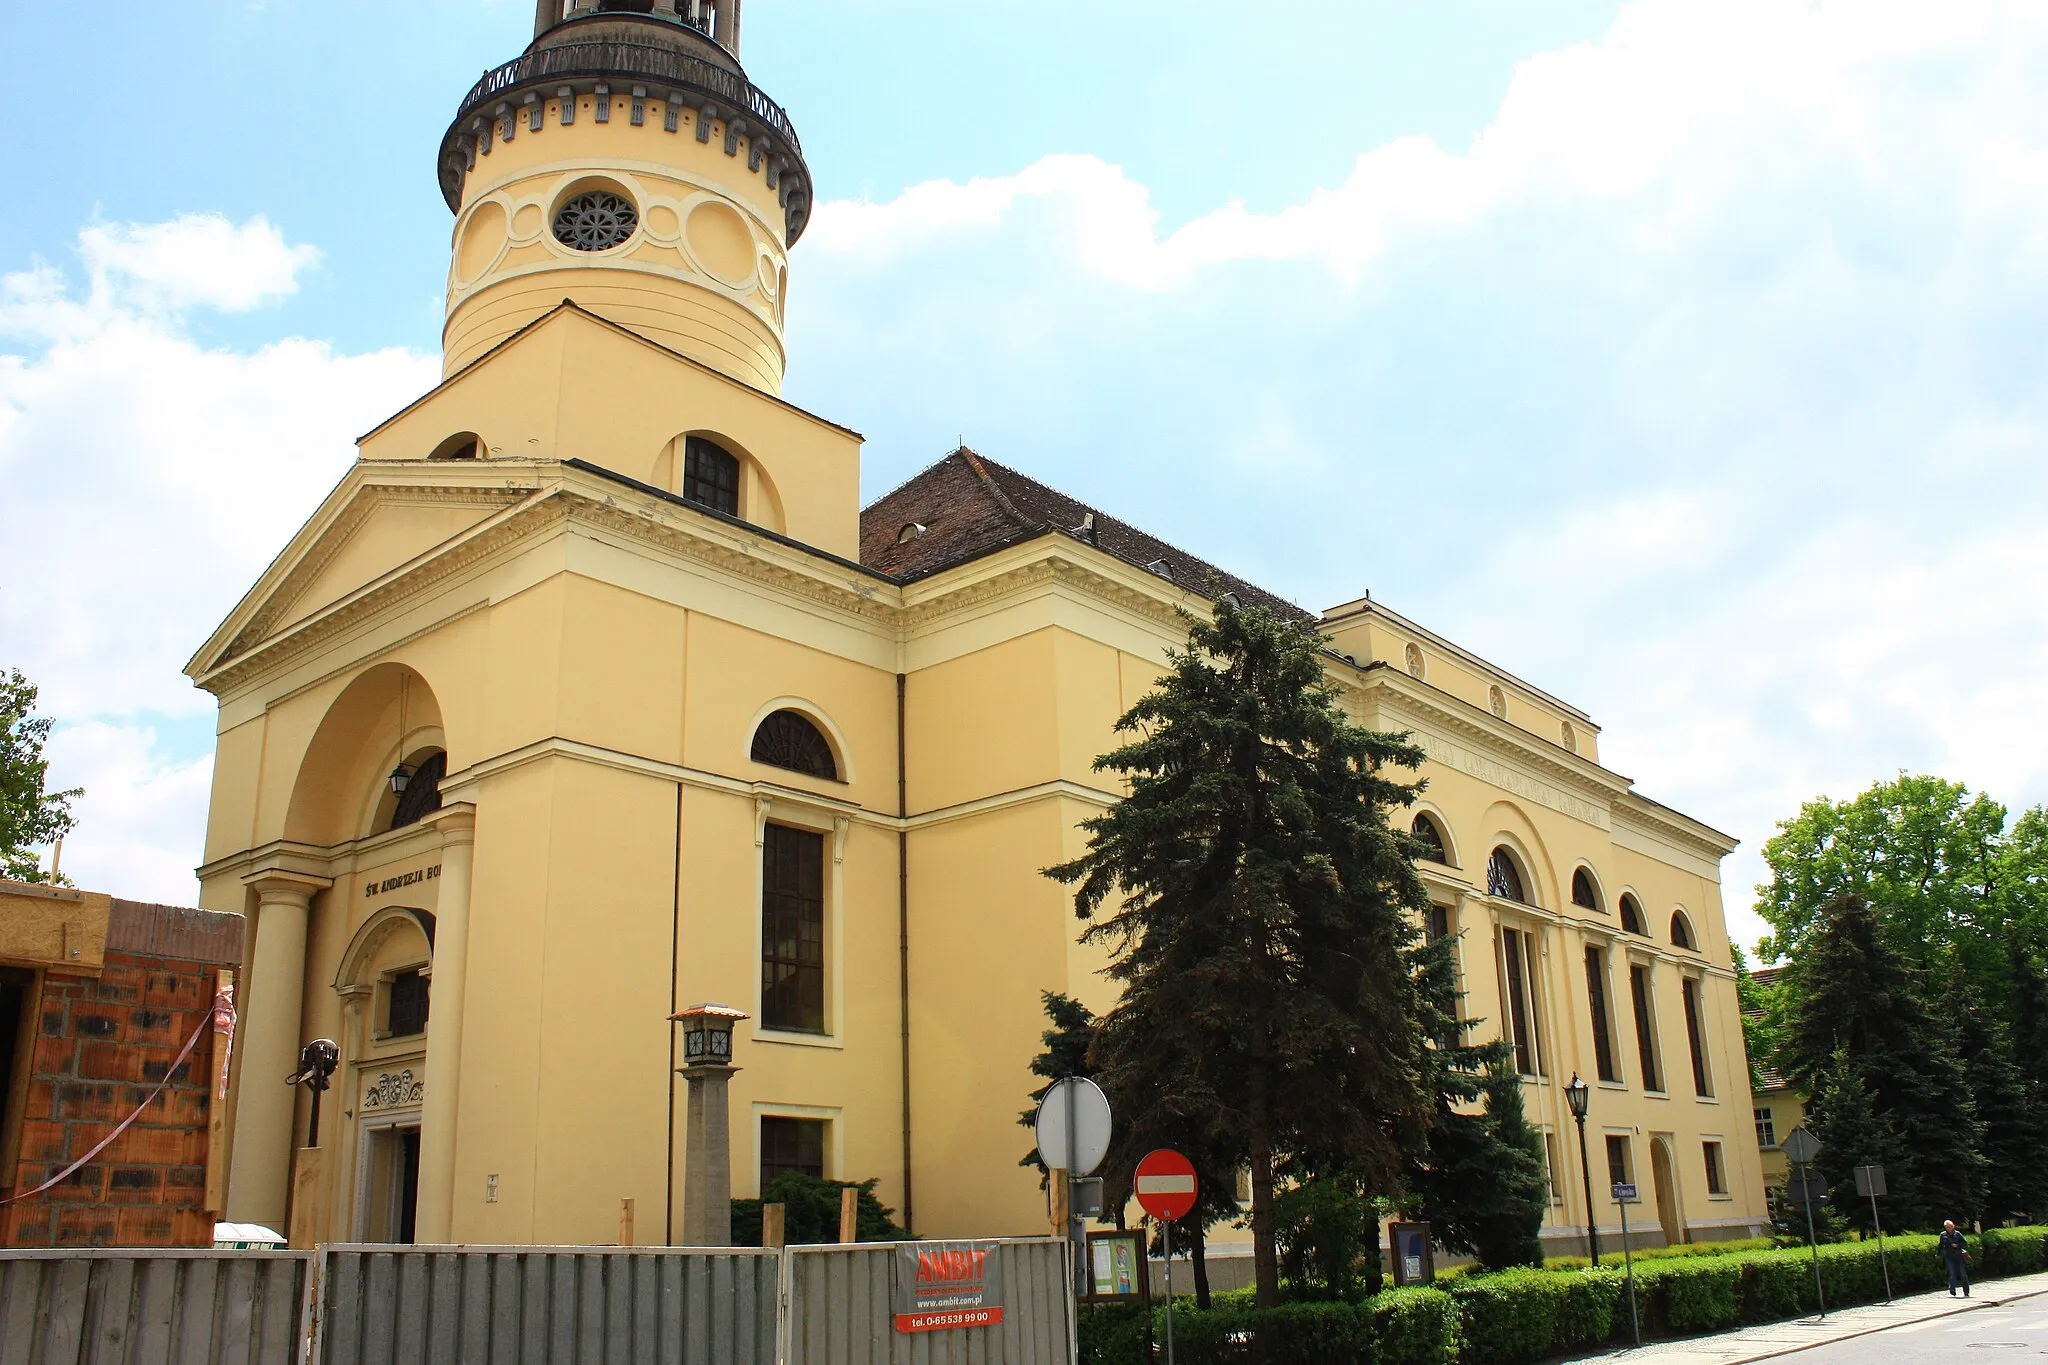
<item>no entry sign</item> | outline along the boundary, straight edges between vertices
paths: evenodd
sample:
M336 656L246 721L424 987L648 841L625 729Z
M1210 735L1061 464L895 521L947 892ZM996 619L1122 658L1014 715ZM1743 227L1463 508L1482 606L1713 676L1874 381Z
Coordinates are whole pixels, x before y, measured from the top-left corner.
M1134 1188L1138 1202L1148 1215L1166 1221L1176 1220L1187 1215L1194 1207L1198 1189L1195 1169L1184 1155L1169 1149L1159 1149L1145 1156L1136 1169Z

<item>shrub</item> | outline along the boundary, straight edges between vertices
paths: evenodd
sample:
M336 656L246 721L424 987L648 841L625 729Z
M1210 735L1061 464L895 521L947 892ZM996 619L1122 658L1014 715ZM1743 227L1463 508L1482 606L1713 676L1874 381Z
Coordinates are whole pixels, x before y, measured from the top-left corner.
M1463 1360L1501 1363L1533 1361L1558 1349L1556 1329L1567 1294L1566 1275L1526 1268L1460 1278L1448 1292L1457 1306Z
M1083 1307L1077 1315L1076 1328L1082 1365L1147 1365L1147 1325L1144 1311L1137 1306L1115 1305Z
M1988 1229L1976 1239L1975 1255L1976 1273L1988 1277L2036 1273L2048 1267L2048 1231L2038 1227Z
M1743 1301L1744 1257L1736 1256L1675 1258L1642 1266L1636 1272L1639 1307L1648 1306L1647 1318L1655 1330L1683 1334L1723 1330L1738 1323Z
M1361 1311L1368 1315L1373 1365L1451 1365L1459 1356L1458 1312L1451 1296L1441 1289L1418 1286L1386 1290L1368 1301Z

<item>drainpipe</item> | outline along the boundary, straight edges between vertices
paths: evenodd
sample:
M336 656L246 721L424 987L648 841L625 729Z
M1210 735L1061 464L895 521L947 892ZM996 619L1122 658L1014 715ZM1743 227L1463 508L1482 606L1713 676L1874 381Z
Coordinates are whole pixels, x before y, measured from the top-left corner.
M899 897L899 981L903 1222L906 1231L913 1229L914 1207L912 1177L911 1055L909 965L908 870L907 792L905 754L906 674L896 674Z

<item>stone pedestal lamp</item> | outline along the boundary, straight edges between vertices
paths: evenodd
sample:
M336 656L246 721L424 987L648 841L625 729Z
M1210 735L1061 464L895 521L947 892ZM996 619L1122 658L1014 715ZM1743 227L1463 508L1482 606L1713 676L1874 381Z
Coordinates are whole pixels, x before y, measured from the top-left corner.
M684 1065L677 1070L688 1082L682 1245L727 1246L732 1245L728 1082L735 1069L731 1064L733 1025L749 1017L744 1011L718 1004L704 1003L688 1007L670 1018L682 1027Z

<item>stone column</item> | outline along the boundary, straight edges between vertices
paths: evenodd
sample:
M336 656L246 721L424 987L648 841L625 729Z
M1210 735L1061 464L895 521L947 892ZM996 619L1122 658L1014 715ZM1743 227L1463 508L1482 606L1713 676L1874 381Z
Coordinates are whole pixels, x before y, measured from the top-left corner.
M293 1154L300 1136L293 1131L297 1090L286 1081L297 1068L300 1046L310 898L332 880L282 869L252 873L243 880L258 896L254 943L246 971L238 1041L242 1053L235 1104L227 1220L259 1223L279 1232L285 1231Z
M713 36L719 44L737 57L739 50L740 16L741 0L718 0L716 12L716 32Z
M728 1096L728 1081L736 1069L722 1064L681 1068L688 1085L682 1245L730 1247L732 1239Z
M416 1242L441 1245L452 1241L454 1182L474 838L475 807L467 803L451 803L429 818L443 836L432 959L429 971L431 993L427 1034L426 1081L423 1099Z

